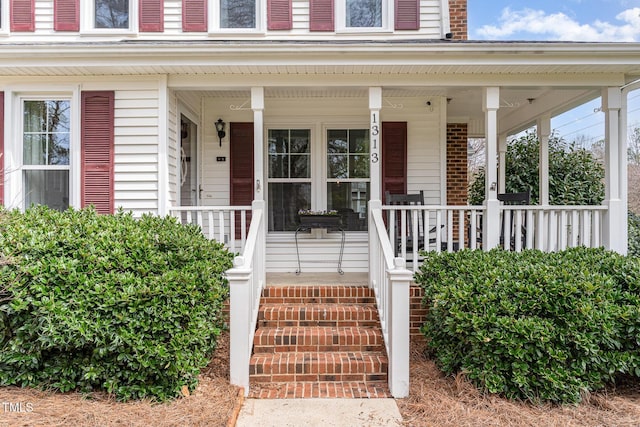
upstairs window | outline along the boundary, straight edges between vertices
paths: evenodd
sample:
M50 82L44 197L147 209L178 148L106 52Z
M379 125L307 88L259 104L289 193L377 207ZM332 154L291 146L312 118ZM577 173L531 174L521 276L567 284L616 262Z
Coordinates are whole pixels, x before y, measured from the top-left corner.
M220 5L220 28L233 29L237 29L241 28L246 29L251 29L256 28L256 0L221 0Z
M393 2L390 0L337 0L336 7L336 22L338 31L391 31L389 22L393 22Z
M345 26L351 28L359 28L363 27L370 28L378 28L382 27L382 0L346 0L346 9L345 13L346 17Z
M95 0L94 7L94 29L129 29L130 25L130 4L129 0Z

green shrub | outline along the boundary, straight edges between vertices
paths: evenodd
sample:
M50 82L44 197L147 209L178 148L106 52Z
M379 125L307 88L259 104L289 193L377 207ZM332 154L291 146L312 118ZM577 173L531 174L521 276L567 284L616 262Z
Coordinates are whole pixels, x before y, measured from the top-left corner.
M146 216L136 220L131 214L99 215L92 209L58 212L40 206L25 212L0 212L0 281L0 385L38 386L60 390L105 390L122 400L146 397L162 400L177 396L182 386L195 387L200 369L206 366L222 328L221 307L229 294L222 272L231 266L232 255L219 244L205 239L197 227L179 225L174 218Z
M640 257L640 215L636 214L632 212L628 212L628 255L636 257Z
M480 388L512 398L570 403L580 401L583 392L596 390L613 381L619 373L640 376L640 260L621 256L601 249L574 248L560 253L546 253L535 251L516 253L494 250L488 252L467 250L454 253L428 254L415 279L425 290L425 303L429 311L423 331L429 341L429 349L446 373L462 372Z

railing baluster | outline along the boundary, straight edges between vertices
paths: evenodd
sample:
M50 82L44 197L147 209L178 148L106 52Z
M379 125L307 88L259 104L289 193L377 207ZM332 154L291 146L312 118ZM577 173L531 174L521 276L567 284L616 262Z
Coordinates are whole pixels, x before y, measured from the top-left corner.
M528 209L526 212L525 229L526 249L533 249L533 239L535 227L534 220L534 211Z
M519 209L515 209L515 214L514 239L515 237L514 245L514 249L517 253L522 251L522 216L523 212Z
M419 242L418 235L419 237L418 230L418 209L410 209L411 217L412 235L412 267L414 272L417 271L418 261L418 246Z
M459 225L458 232L458 250L462 250L465 246L465 212L463 209L459 209L458 214L458 221Z
M437 210L436 213L436 250L437 252L441 252L441 234L442 218L442 214L441 210Z
M476 249L476 245L477 237L476 233L477 223L476 224L477 216L477 212L473 209L470 214L470 229L469 246L472 250Z
M214 223L213 210L209 210L208 212L207 210L208 226L208 232L207 236L209 240L213 240L215 235L214 236L215 227Z

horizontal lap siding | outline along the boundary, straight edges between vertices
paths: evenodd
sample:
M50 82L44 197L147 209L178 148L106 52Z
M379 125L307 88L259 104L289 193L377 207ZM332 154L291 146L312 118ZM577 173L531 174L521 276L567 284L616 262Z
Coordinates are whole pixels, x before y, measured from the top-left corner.
M115 102L115 172L114 180L115 188L115 206L131 211L138 215L146 212L158 213L158 107L158 90L141 88L136 90L117 90Z
M168 143L167 148L168 166L169 202L170 206L174 206L178 205L178 188L180 185L178 177L178 171L179 153L177 132L180 128L178 109L178 104L175 91L169 91L169 111L167 115L167 137Z

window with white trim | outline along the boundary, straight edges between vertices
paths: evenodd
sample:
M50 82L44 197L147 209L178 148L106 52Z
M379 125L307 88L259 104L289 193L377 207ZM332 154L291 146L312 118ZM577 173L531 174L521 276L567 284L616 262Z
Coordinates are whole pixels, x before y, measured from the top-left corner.
M266 14L263 4L267 0L221 0L212 7L213 15L214 29L235 32L254 32L263 29L262 17Z
M8 6L9 0L0 0L0 34L5 33L7 33L9 28L8 17L9 13L8 12Z
M337 210L341 216L343 229L351 231L367 231L367 203L369 199L370 187L369 157L370 147L368 129L327 129L327 210Z
M389 0L337 0L336 11L336 22L338 31L391 31L390 24L393 21L393 2Z
M22 118L21 125L22 147L22 193L24 197L24 208L28 208L33 205L46 205L54 209L61 210L66 210L70 206L71 144L71 98L46 99L42 98L21 99Z
M307 129L268 129L268 202L269 231L294 231L297 227L297 217L299 209L310 209L311 205L311 131Z
M81 28L83 32L91 32L103 34L117 34L130 33L137 30L137 8L138 0L93 0L87 2L87 9L81 9ZM85 5L85 0L81 0L81 7Z

